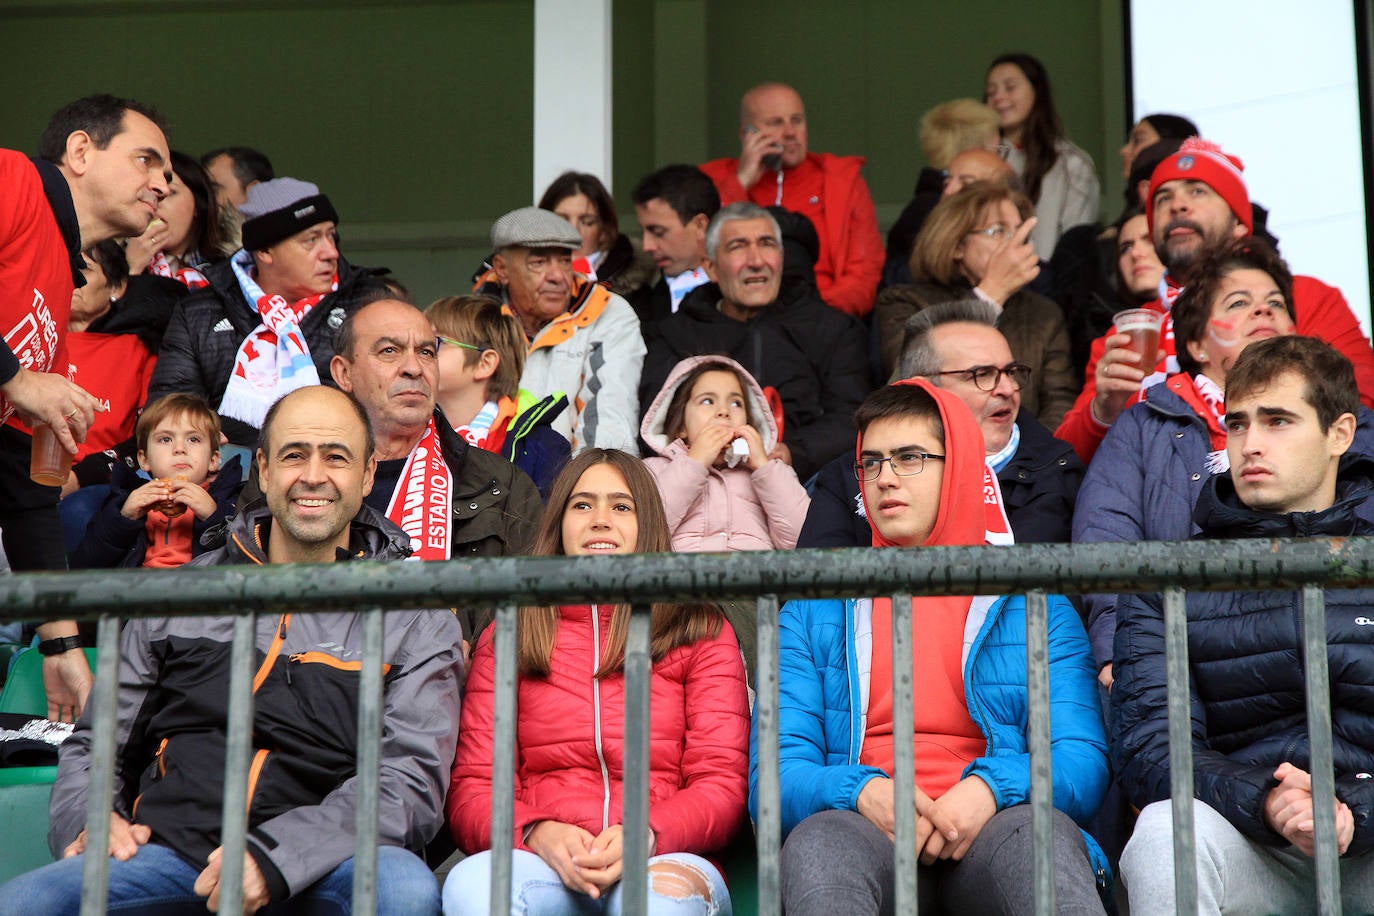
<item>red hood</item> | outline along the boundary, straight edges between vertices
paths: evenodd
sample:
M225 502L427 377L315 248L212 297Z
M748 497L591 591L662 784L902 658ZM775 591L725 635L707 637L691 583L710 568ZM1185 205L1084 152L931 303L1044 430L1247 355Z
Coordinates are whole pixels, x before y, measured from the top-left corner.
M913 377L893 384L920 386L935 398L945 433L943 479L940 495L940 505L932 533L922 546L973 546L988 543L1010 543L1010 526L1007 521L996 476L988 467L985 460L985 443L980 426L966 405L956 396L922 379ZM872 530L874 546L897 546L883 537L873 523L865 498L865 514ZM862 437L856 443L856 461L861 451Z

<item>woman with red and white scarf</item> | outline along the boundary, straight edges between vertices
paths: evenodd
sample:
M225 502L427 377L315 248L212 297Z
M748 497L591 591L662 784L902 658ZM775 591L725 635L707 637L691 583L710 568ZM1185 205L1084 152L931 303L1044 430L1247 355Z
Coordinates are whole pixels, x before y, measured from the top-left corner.
M1265 243L1250 238L1202 263L1172 306L1174 348L1181 371L1145 390L1140 400L1117 419L1096 452L1078 494L1073 521L1073 542L1110 542L1189 539L1200 530L1193 520L1193 509L1208 477L1227 470L1224 392L1227 373L1242 350L1256 340L1295 333L1292 277L1285 263ZM1111 685L1117 595L1088 595L1089 632L1103 685Z
M141 236L129 240L126 250L132 276L145 272L175 279L192 289L202 288L208 284L202 268L226 255L218 205L207 174L198 162L183 152L171 151L173 178L169 185L169 194L158 204L158 215Z

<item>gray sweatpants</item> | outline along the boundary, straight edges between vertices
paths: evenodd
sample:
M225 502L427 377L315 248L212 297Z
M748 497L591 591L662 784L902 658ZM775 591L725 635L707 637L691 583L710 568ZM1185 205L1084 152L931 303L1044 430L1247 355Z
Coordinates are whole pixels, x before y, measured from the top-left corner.
M808 817L790 833L782 849L781 878L784 912L790 916L877 916L894 914L894 846L885 833L855 811L827 810ZM918 868L918 900L921 913L978 914L1017 916L1034 913L1030 806L1022 805L1002 810L987 823L960 862L944 861ZM1056 810L1054 814L1054 852L1057 913L1062 914L1104 914L1083 836L1070 818Z
M1198 914L1296 914L1317 912L1314 861L1293 847L1270 847L1250 841L1217 811L1196 798L1193 804L1197 860ZM1172 915L1174 911L1172 802L1165 800L1144 807L1119 862L1132 916ZM1374 859L1368 854L1339 861L1343 910L1349 916L1374 912Z

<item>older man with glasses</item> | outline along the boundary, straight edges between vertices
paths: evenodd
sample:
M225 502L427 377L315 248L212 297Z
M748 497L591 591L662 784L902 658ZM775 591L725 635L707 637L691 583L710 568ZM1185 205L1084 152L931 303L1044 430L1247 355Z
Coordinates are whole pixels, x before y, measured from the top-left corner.
M983 435L987 462L999 480L1013 535L1018 542L1069 542L1074 503L1085 469L1069 445L1058 440L1021 405L1021 392L1032 384L1032 369L1014 361L1006 339L996 327L997 316L991 305L977 300L963 300L931 306L908 320L897 374L903 378L922 377L958 396L976 417ZM869 524L859 511L859 490L847 456L825 467L819 474L807 519L798 541L798 547L856 546L869 544Z

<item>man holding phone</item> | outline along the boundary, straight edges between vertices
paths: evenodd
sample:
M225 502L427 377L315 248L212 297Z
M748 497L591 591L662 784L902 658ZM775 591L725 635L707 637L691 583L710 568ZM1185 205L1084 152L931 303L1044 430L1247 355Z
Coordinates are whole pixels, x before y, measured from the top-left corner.
M807 216L815 226L820 240L820 254L814 269L821 298L830 305L860 318L872 310L885 255L871 195L860 173L864 161L861 157L811 153L808 148L807 122L803 102L795 88L770 81L751 88L740 101L740 157L713 160L700 166L718 188L722 206L747 199L761 206L781 206Z

